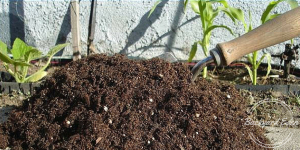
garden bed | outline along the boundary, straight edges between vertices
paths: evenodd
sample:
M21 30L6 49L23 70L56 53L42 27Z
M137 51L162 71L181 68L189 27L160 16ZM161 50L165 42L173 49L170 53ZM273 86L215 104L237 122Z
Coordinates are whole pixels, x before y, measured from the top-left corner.
M10 147L16 149L20 148L27 149L147 149L193 149L197 148L208 149L262 149L251 140L248 134L251 132L262 141L267 143L267 139L263 136L264 131L258 127L244 125L245 121L247 105L245 100L239 94L233 86L212 81L202 80L197 81L195 85L191 85L191 74L187 65L179 63L171 64L158 59L139 61L128 60L122 56L109 57L102 55L94 55L85 59L70 63L55 72L51 78L47 79L42 87L20 107L12 112L7 122L1 124L0 133L0 148Z

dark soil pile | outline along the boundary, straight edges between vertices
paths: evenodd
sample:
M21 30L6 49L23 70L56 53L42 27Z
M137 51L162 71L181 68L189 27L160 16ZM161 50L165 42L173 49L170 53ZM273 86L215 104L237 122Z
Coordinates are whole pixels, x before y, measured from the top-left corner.
M233 86L201 80L195 85L191 85L191 74L187 66L179 63L171 64L158 59L139 61L130 60L120 55L109 57L102 55L94 55L85 59L71 63L55 72L52 78L48 79L39 91L19 108L12 112L8 121L0 126L0 148L10 147L14 149L134 149L194 149L198 148L205 149L262 149L248 137L251 132L263 142L268 142L263 135L263 131L259 128L244 125L244 120L247 116L245 103Z

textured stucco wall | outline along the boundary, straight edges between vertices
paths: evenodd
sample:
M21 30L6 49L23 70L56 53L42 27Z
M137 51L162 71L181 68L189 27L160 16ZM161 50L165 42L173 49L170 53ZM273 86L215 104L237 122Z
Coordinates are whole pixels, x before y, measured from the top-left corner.
M158 56L166 52L172 52L178 60L187 60L192 43L201 38L202 34L200 21L192 10L189 7L185 15L182 11L182 3L172 0L161 3L151 17L147 18L150 9L156 0L134 0L97 0L97 7L96 31L94 43L100 53L112 54L121 52L135 58L150 58ZM29 44L35 46L40 49L45 53L56 44L66 42L71 42L69 7L70 0L22 0L23 13L19 14L20 4L20 0L16 1L0 0L0 39L10 45L10 37L16 37L15 33L9 28L19 25L9 21L11 16L17 16L24 24L25 41ZM270 0L230 0L230 5L241 8L245 11L252 10L253 26L256 27L260 25L260 17ZM88 0L81 0L80 5L81 39L83 53L86 53L90 7L91 2ZM211 41L211 49L218 43L230 40L234 38L229 32L221 29L213 30ZM244 30L241 24L234 25L228 17L221 13L215 21L215 24L223 24L232 28L237 36L243 34ZM260 55L266 52L273 54L278 54L284 50L284 45L280 44L260 51ZM279 7L274 10L277 12L285 12L290 8L287 4L282 3ZM72 54L71 45L63 51L62 55L67 56ZM195 59L198 60L203 58L203 54L199 46L198 52ZM277 63L280 61L273 58L272 63ZM300 44L299 38L296 38L295 43ZM248 13L246 13L246 20L248 20ZM300 61L296 66L300 67ZM15 8L10 7L15 6Z

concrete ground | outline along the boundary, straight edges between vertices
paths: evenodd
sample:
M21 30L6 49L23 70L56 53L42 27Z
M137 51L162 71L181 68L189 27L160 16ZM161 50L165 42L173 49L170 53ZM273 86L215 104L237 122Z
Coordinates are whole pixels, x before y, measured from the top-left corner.
M290 137L289 140L287 140L285 144L280 146L276 148L273 149L278 150L299 150L300 148L300 129L295 129L291 128L285 129L287 128L271 127L266 127L267 132L266 134L267 138L269 138L272 144L273 143L285 141L288 136L288 134L292 133L291 139Z

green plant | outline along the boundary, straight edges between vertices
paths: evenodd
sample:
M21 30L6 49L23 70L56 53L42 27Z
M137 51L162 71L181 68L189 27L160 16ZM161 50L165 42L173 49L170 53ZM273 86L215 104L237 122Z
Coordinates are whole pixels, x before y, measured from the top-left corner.
M257 83L257 72L258 68L265 57L266 58L267 58L268 65L267 70L266 77L268 76L271 70L271 55L268 53L264 54L259 60L260 61L257 61L258 53L258 51L256 51L251 54L248 54L247 57L248 60L252 66L252 68L246 64L243 64L246 68L247 69L253 85L256 85ZM251 13L249 10L249 25L244 25L246 33L252 30L252 20ZM245 22L242 23L246 24Z
M209 55L209 49L211 34L212 31L217 28L222 28L227 30L232 34L233 34L232 30L228 27L224 25L215 25L214 22L215 18L219 15L220 12L223 12L231 18L233 22L237 22L235 20L244 21L244 15L242 10L229 6L226 0L191 0L190 3L192 10L197 14L198 14L202 24L202 28L203 36L201 40L199 41L194 42L192 46L188 61L191 62L193 58L194 58L198 48L198 44L201 45L203 51L206 57ZM149 15L152 15L151 14L157 5L161 0L157 1L151 10ZM207 76L207 70L206 66L203 70L203 77L206 78ZM184 10L189 2L189 0L185 0L184 3ZM221 5L222 6L218 6L214 7L212 6L217 3Z
M32 66L30 63L31 61L42 57L42 53L40 51L33 47L29 46L21 40L18 37L14 42L11 50L9 50L7 46L4 42L0 41L0 60L3 61L3 64L7 72L9 73L15 78L16 82L20 83L29 82L36 82L43 78L43 77L47 75L46 69L50 63L51 59L55 54L68 45L69 44L60 44L52 48L45 57L49 58L48 59L47 63L36 72L33 74L29 76L27 76L28 69ZM9 57L8 53L12 54L12 58ZM13 66L13 69L10 69L10 66Z
M257 70L261 63L264 58L267 58L268 67L267 68L267 72L265 77L269 77L268 76L271 70L271 55L268 53L264 54L257 62L258 52L259 51L256 51L251 54L247 55L247 58L250 63L252 65L252 69L251 67L245 64L244 64L246 67L250 76L253 85L257 85ZM280 3L285 1L289 4L292 9L296 8L298 5L297 1L295 0L277 0L279 1L274 1L270 2L266 9L263 13L261 19L261 23L263 24L272 19L276 17L281 14L271 14L271 11ZM249 26L248 28L243 21L246 33L252 30L252 22L251 13L249 10ZM292 43L292 40L291 41Z

